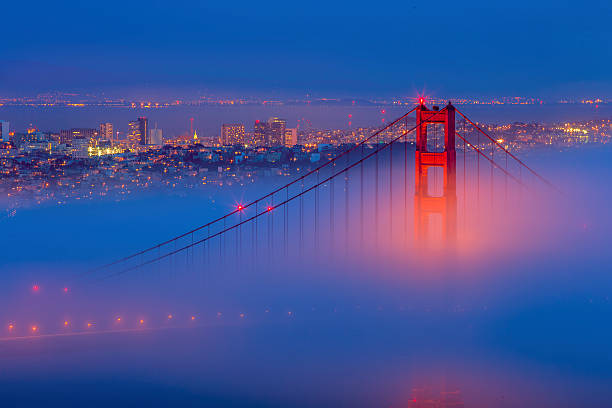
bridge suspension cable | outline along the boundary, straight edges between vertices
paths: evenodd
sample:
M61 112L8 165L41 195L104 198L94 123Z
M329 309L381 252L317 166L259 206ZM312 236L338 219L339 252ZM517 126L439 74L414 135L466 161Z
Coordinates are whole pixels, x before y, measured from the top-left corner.
M242 220L237 223L224 228L218 232L208 235L203 238L166 253L112 273L100 278L103 280L129 272L157 262L206 242L212 239L223 235L266 214L295 200L336 178L347 173L351 169L361 164L370 158L376 155L413 131L419 126L431 120L424 120L409 129L405 128L403 132L398 136L383 144L367 155L335 172L331 175L325 178L317 180L317 182L309 187L304 189L273 206L269 206L264 210ZM383 131L388 129L392 124L396 124L415 110L413 110L399 118L367 138L360 145L378 135ZM281 191L290 185L304 178L304 175L288 184L252 202L251 205L273 195L276 192ZM137 254L110 263L103 267L97 269L97 271L103 270L109 267L138 256ZM346 154L348 150L335 157L334 161ZM311 174L325 166L323 165L307 174ZM243 210L238 210L231 213L234 214ZM355 150L355 146L353 148L349 150ZM243 208L247 208L246 204Z
M336 161L363 146L382 133L392 128L406 118L417 109L415 107L400 117L389 123L366 138L357 144L344 151L330 160L303 175L280 187L267 194L256 199L246 204L241 205L232 211L207 223L155 245L131 254L87 271L80 275L82 276L97 272L127 261L163 247L189 235L211 226L225 220L233 215L238 214L250 207L256 205L279 192L305 179L309 176L318 172L328 166L335 164Z
M349 170L363 163L373 156L378 157L378 154L422 125L431 121L426 119L419 121L412 128L408 128L407 117L418 108L417 106L356 144L326 162L276 189L246 204L237 206L234 210L212 221L158 244L124 257L83 273L81 277L95 272L106 271L140 257L135 265L125 266L117 271L105 274L101 279L105 279L132 271L157 262L219 237L252 221L256 222L258 218L290 203L299 198L301 202L304 195L329 182L340 176L347 177ZM538 174L506 149L501 144L491 137L460 111L456 110L462 117L495 145L501 149L509 156L546 184L556 189L554 185ZM478 154L486 159L496 168L523 187L524 183L495 162L494 157L490 157L477 146L469 142L463 135L455 133L461 140ZM401 134L382 144L378 143L378 138L382 133L391 129L403 121L404 128ZM370 153L364 156L363 149L364 145L376 137L376 148ZM351 163L349 154L361 147L361 159ZM319 174L321 170L329 166L333 166L331 175L320 180ZM316 181L309 187L304 186L304 182L309 175L317 174ZM255 214L247 218L243 218L243 211L252 206L255 206ZM289 195L289 187L301 182L301 189L293 195ZM226 224L229 217L236 214L241 215L238 222L230 225ZM199 239L194 239L193 233L208 228L206 235ZM178 240L191 235L191 242L177 247ZM223 221L222 228L211 234L210 226ZM275 194L284 192L284 199L274 205ZM263 201L272 198L272 204L264 207L262 212L259 204ZM336 166L340 167L339 159L346 156L346 163L341 170L336 170ZM146 260L144 255L154 250L158 252L150 259ZM161 251L161 248L174 242L174 247ZM300 203L300 217L302 217L303 207ZM289 217L286 207L284 217ZM284 230L289 220L285 220ZM330 203L331 207L333 212L333 203Z
M529 171L533 175L541 181L550 187L559 192L561 192L561 190L551 182L539 174L534 170L501 145L498 141L493 138L483 130L475 123L463 113L458 109L455 111L466 120L470 124L481 134L490 140L491 144L492 143L502 150L506 155L510 157L514 160L521 166ZM479 153L488 159L488 157L479 151ZM502 168L498 166L500 169ZM493 161L490 162L494 163Z

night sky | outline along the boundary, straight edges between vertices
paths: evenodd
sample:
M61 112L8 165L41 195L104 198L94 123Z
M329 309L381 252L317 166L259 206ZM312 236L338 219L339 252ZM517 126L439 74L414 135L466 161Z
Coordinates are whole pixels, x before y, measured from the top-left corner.
M3 3L0 69L0 92L7 94L26 94L53 90L105 92L112 94L217 93L226 95L335 96L413 95L417 91L435 94L471 96L513 95L546 97L569 96L605 96L612 91L612 48L610 44L612 8L610 1L524 0L501 2L487 0L422 2L412 0L395 2L310 1L306 2L276 1L259 2L247 1L87 1L68 0L59 2L37 0L26 2L11 1Z

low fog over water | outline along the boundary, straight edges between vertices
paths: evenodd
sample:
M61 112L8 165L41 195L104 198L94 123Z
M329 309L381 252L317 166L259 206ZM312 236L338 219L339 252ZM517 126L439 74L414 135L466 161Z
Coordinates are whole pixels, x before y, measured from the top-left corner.
M522 154L524 159L563 191L557 192L529 179L528 189L519 189L496 174L492 193L488 168L482 169L480 185L474 184L474 160L467 160L465 185L462 167L457 168L457 238L448 243L438 231L442 221L432 221L427 242L414 241L414 153L409 151L406 175L401 150L395 149L391 172L389 155L381 156L378 182L372 162L364 166L363 205L360 168L306 196L259 218L256 231L251 223L226 235L143 268L129 270L91 271L94 267L155 244L215 218L287 181L273 178L250 186L144 193L119 202L104 200L20 209L15 216L1 221L0 380L0 398L10 405L29 404L80 406L136 405L239 406L415 406L414 399L452 407L607 406L612 397L611 304L610 250L610 148L596 147L564 151L542 150ZM238 217L253 216L251 207Z

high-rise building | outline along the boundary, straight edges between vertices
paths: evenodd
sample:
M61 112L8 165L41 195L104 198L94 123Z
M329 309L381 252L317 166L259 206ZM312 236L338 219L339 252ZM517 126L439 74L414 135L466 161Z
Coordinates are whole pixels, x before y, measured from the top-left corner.
M285 140L286 120L273 117L268 120L268 134L266 146L273 147L282 146L285 144Z
M287 128L285 131L284 146L287 147L291 147L295 146L298 142L297 141L297 128Z
M113 131L114 131L112 123L100 123L99 139L112 141L114 140L114 136Z
M61 130L59 139L60 143L66 144L70 144L74 139L79 139L83 138L88 140L88 144L92 138L96 138L98 136L98 132L96 129L86 128L71 128L73 129Z
M76 158L85 158L89 157L90 139L83 137L75 137L71 142L73 150L72 156Z
M150 144L148 128L148 119L145 117L140 117L138 118L140 134L141 135L140 142L141 145L148 145Z
M9 133L10 131L9 126L9 122L7 121L0 121L0 140L4 142L8 142L9 140Z
M245 144L245 126L241 124L223 124L221 130L221 141L222 145L226 145Z
M140 117L135 121L129 122L129 129L127 137L130 144L135 145L139 144L142 145L146 145L150 144L148 128L148 119L145 117Z
M267 123L256 120L254 126L252 145L257 146L267 146L268 125Z
M128 132L126 136L127 140L130 145L135 145L140 143L141 136L140 135L140 128L139 121L131 121L128 125Z
M162 129L158 129L157 126L154 128L149 130L150 135L149 138L150 144L159 146L163 145L163 138Z

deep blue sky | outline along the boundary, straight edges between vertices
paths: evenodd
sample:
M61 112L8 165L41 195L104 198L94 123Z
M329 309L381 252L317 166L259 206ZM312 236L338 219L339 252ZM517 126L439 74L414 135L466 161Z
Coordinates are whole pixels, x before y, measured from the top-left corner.
M212 92L232 94L287 95L343 96L402 95L424 90L439 95L527 95L548 97L562 95L609 95L612 90L611 6L609 1L521 0L502 2L487 0L420 2L413 0L394 2L321 1L223 1L205 2L193 1L127 0L89 1L65 0L58 2L36 0L27 2L10 1L3 3L0 74L0 93L31 93L52 90L105 91L111 93L187 93Z

